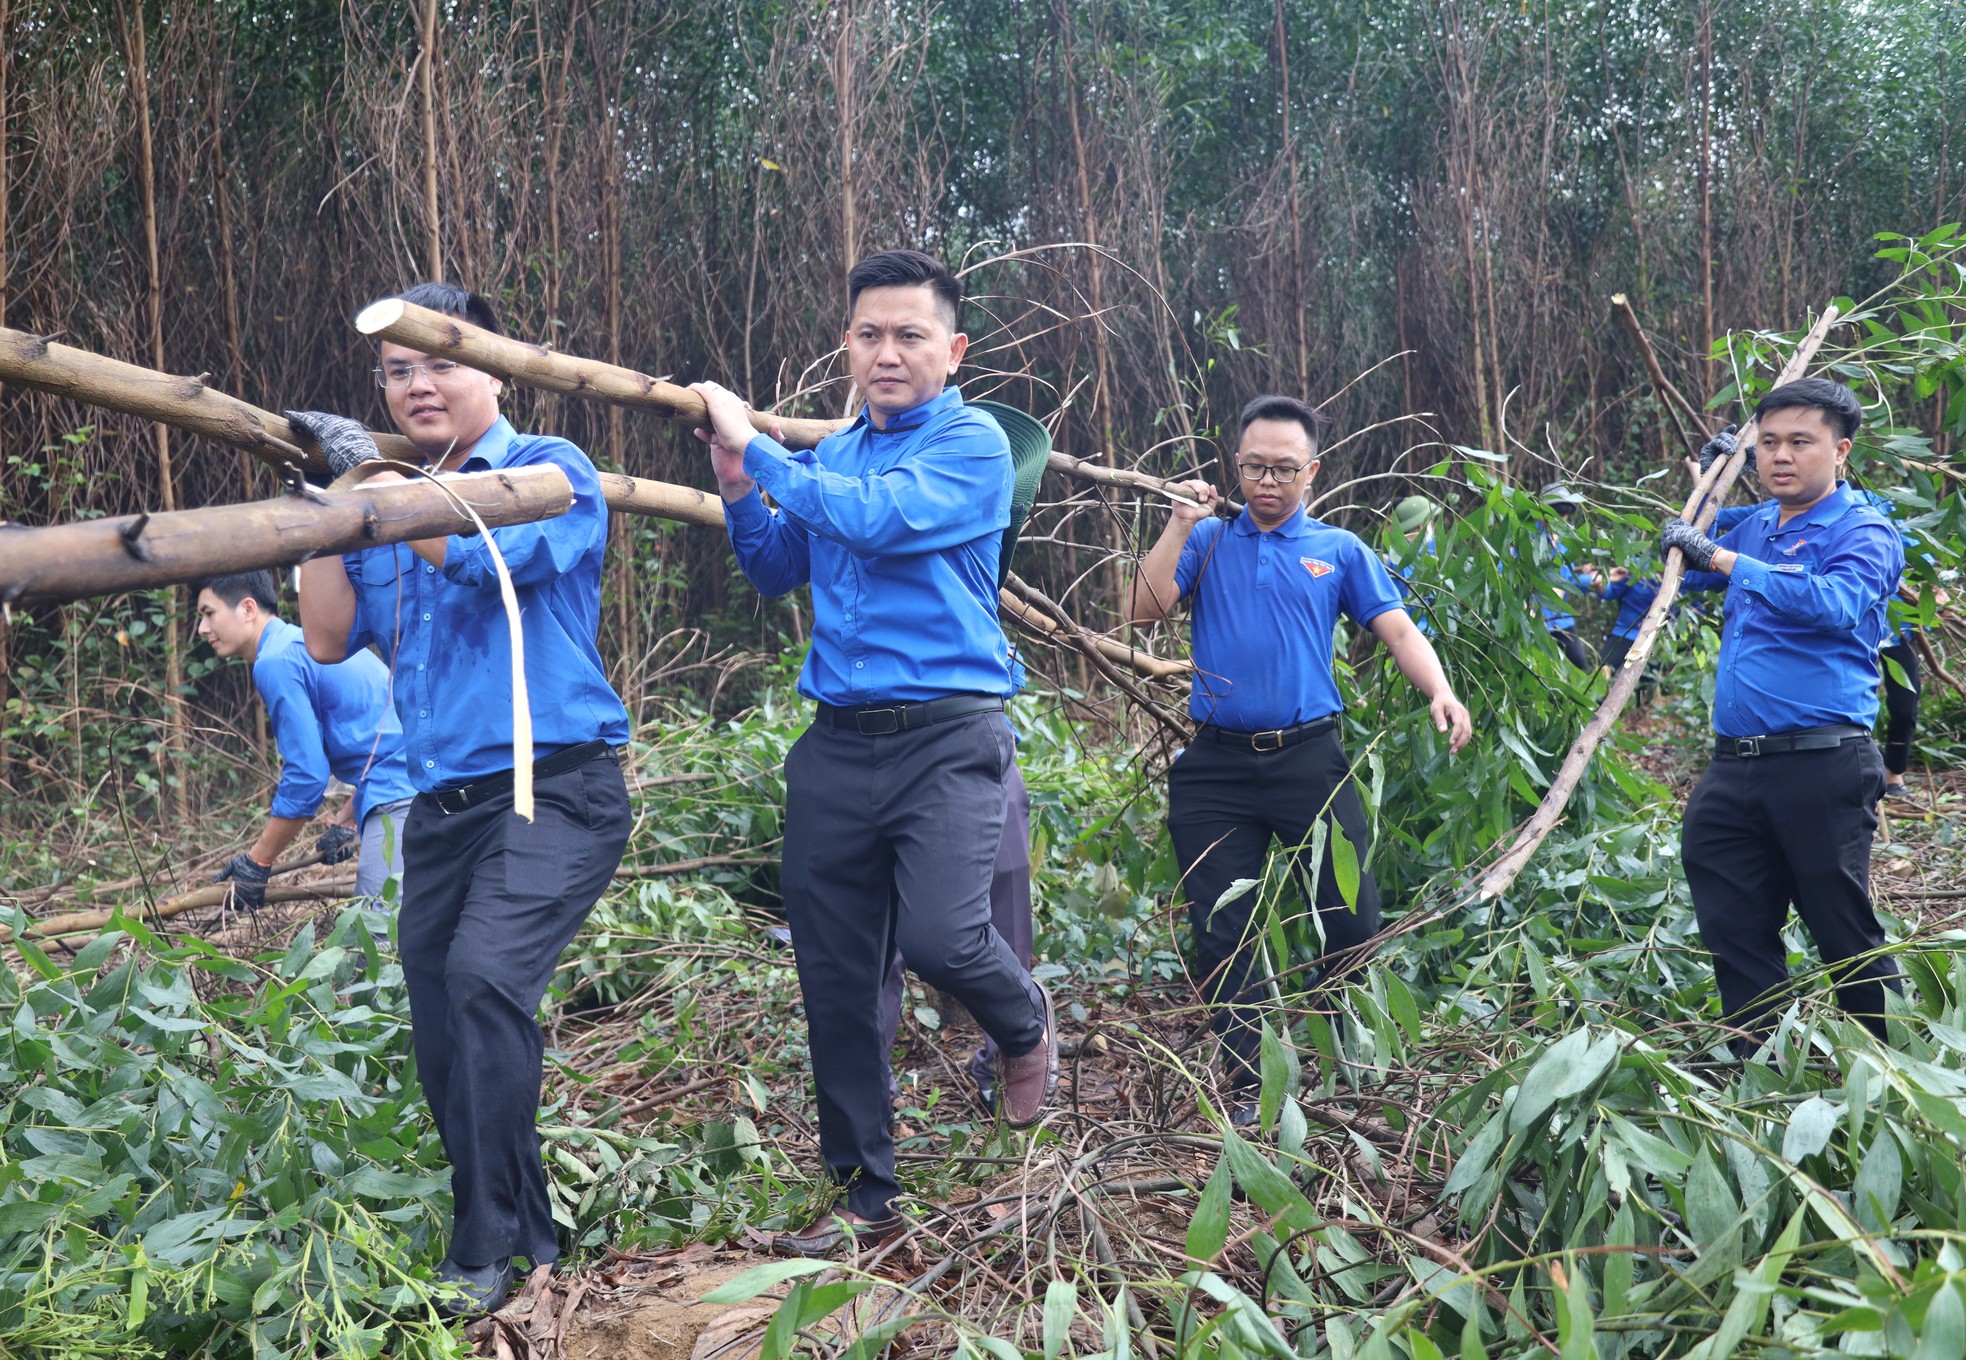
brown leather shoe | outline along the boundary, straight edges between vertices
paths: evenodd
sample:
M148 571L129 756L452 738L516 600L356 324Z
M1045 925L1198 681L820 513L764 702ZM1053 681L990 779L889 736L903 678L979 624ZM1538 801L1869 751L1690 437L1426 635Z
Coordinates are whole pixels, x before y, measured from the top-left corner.
M843 1247L853 1250L880 1245L898 1235L906 1226L906 1220L898 1213L867 1223L854 1222L838 1211L824 1215L800 1231L777 1234L772 1240L772 1249L780 1254L811 1258L829 1257Z
M998 1087L999 1111L1010 1128L1024 1129L1037 1123L1056 1084L1058 1068L1058 1034L1053 1003L1049 991L1041 984L1036 984L1044 1002L1044 1032L1037 1046L1024 1056L1002 1058Z

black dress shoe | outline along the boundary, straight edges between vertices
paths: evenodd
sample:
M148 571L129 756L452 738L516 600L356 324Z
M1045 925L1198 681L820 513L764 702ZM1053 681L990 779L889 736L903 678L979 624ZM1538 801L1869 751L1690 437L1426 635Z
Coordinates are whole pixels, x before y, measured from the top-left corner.
M461 1266L447 1257L436 1270L437 1283L454 1286L453 1291L437 1302L438 1311L446 1316L460 1319L477 1317L494 1311L501 1306L510 1292L513 1281L512 1259L508 1257L489 1264L473 1267Z
M779 1254L810 1258L827 1258L843 1248L851 1250L880 1245L898 1235L907 1225L902 1215L893 1214L881 1219L863 1223L850 1220L843 1214L835 1212L825 1215L800 1231L777 1234L772 1240L772 1249Z

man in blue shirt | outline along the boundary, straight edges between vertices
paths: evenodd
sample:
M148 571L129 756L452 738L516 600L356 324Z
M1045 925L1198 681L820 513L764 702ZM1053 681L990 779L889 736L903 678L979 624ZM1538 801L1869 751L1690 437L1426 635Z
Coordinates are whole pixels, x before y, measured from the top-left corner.
M477 370L384 342L375 375L395 425L415 443L433 474L554 463L569 477L575 500L565 516L473 535L389 545L305 563L300 601L307 646L316 660L333 661L374 644L389 663L415 797L407 822L398 941L410 1000L418 1071L453 1167L454 1224L440 1278L460 1286L451 1306L460 1313L494 1309L510 1286L516 1257L545 1265L559 1254L535 1125L544 1046L534 1015L556 965L619 865L632 821L618 754L630 734L628 715L607 680L595 644L608 517L594 464L563 438L519 434L498 412L499 381ZM495 544L517 594L533 743L534 818L524 821L514 812L512 647L490 546ZM365 430L340 417L302 412L288 418L317 437L338 474L379 455ZM400 295L408 301L497 330L490 302L453 285L425 283Z
M957 329L961 285L939 262L916 251L890 251L864 259L848 274L847 362L867 406L852 424L801 454L754 430L743 402L715 383L698 383L713 429L705 431L736 557L747 578L768 597L812 586L813 636L798 688L817 703L816 719L787 755L782 884L809 1029L823 1162L847 1191L845 1208L774 1242L785 1253L822 1256L846 1243L876 1241L900 1231L880 995L896 946L919 976L959 999L1005 1054L997 1090L1003 1116L1015 1128L1037 1122L1056 1076L1057 1030L1050 1000L990 923L989 890L1005 817L1004 777L1014 749L1002 708L1015 687L1008 645L998 620L998 555L1012 500L1012 461L1004 432L951 386L968 341Z
M1774 499L1747 512L1717 542L1680 519L1667 523L1660 542L1686 554L1688 590L1726 590L1713 714L1715 757L1689 799L1683 824L1682 856L1698 922L1714 962L1725 1018L1742 1032L1733 1045L1745 1057L1765 1031L1789 979L1781 931L1793 903L1833 975L1842 1007L1884 1039L1885 985L1898 986L1895 968L1876 953L1886 942L1869 897L1869 857L1885 770L1870 731L1877 712L1878 652L1888 633L1886 603L1897 588L1905 558L1898 534L1884 516L1855 498L1842 478L1862 408L1847 386L1812 377L1775 388L1757 406L1759 480ZM1703 452L1706 463L1732 449L1725 432Z
M1177 487L1199 506L1175 505L1165 530L1144 560L1133 587L1130 614L1137 624L1163 619L1183 599L1191 603L1194 671L1189 713L1199 726L1169 774L1169 825L1190 905L1198 973L1225 1056L1233 1121L1246 1124L1256 1112L1258 1006L1268 979L1255 975L1254 891L1227 898L1238 880L1261 880L1273 837L1291 852L1300 887L1316 907L1327 953L1342 956L1326 983L1343 976L1343 955L1378 932L1379 896L1369 869L1367 819L1336 729L1344 705L1331 671L1335 627L1341 613L1385 642L1405 677L1428 699L1434 723L1458 752L1472 733L1469 712L1455 697L1433 649L1402 608L1403 591L1362 539L1307 517L1302 500L1318 468L1324 417L1307 403L1285 396L1263 396L1244 407L1236 462L1246 506L1233 521L1213 517L1218 491L1199 479ZM1330 837L1344 836L1359 870L1354 902L1346 901L1328 843L1309 884L1310 850L1319 821Z
M300 629L279 617L272 573L262 570L216 577L200 584L196 594L198 630L220 658L244 660L267 710L282 767L266 824L250 849L229 862L218 878L233 880L235 900L252 909L262 905L271 867L318 810L332 775L354 788L354 794L315 844L325 863L342 863L360 842L356 884L357 895L378 898L388 877L400 878L402 825L413 791L404 761L402 730L389 700L387 668L370 652L335 665L322 665L307 654Z

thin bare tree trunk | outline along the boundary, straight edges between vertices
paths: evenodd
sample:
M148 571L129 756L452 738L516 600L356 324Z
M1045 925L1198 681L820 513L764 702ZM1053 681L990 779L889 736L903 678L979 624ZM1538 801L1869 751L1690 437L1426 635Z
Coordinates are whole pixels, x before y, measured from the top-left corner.
M163 329L163 283L158 230L152 121L150 107L144 6L132 5L134 27L128 33L130 79L136 103L139 140L139 186L148 271L147 314L153 366L166 369ZM184 683L180 618L182 604L181 591L175 587L168 591L164 632L166 708L164 754L172 768L160 771L160 783L169 790L168 803L181 822L189 822L189 807L185 765L187 726L183 691ZM168 512L177 508L169 426L160 423L153 426L161 508Z
M1303 290L1304 265L1300 193L1300 166L1292 130L1290 73L1283 0L1276 0L1274 7L1275 35L1279 73L1282 140L1288 175L1288 195L1287 204L1291 241L1291 276L1289 292L1292 308L1291 332L1295 358L1295 392L1302 399L1310 399L1310 377L1306 312Z
M1699 70L1701 79L1698 172L1700 255L1702 310L1702 372L1705 389L1710 393L1716 385L1712 353L1715 336L1713 247L1711 205L1712 139L1711 130L1712 98L1712 30L1710 5L1703 0L1698 19ZM1779 324L1788 322L1784 315Z
M835 80L838 100L840 173L842 213L842 257L844 269L850 269L859 259L855 164L855 130L853 37L856 29L855 0L846 0L841 9L835 57Z
M422 12L418 66L421 127L423 146L423 189L427 236L426 258L429 279L436 280L443 278L438 186L438 157L434 70L438 0L425 0Z
M8 77L12 48L9 36L11 13L10 0L0 0L0 327L5 325L8 281L8 216L10 181L8 150L10 111ZM4 805L0 805L0 826L8 825L11 819L7 810L13 803L10 775L11 752L6 733L11 668L9 646L11 619L0 612L0 794L5 794Z

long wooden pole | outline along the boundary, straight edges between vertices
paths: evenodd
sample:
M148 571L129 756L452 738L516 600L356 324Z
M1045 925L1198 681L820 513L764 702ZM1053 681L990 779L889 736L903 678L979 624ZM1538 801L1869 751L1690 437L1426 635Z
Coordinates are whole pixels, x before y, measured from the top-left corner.
M686 388L616 365L555 352L547 347L497 335L462 320L394 297L373 303L356 316L354 325L362 334L434 356L451 359L519 385L596 398L700 426L708 423L703 400ZM842 421L782 418L758 411L751 421L760 432L781 428L788 448L809 448L844 425Z
M58 603L118 592L184 584L217 574L288 565L320 555L395 542L472 532L472 522L453 502L453 496L474 508L488 526L530 522L562 515L572 505L573 491L563 470L543 465L448 477L439 482L418 479L203 509L121 517L39 528L0 524L0 599L9 604Z
M1679 592L1687 564L1677 549L1668 552L1659 590L1622 667L1598 709L1574 743L1544 799L1510 845L1480 879L1479 894L1484 901L1499 896L1511 886L1538 847L1558 823L1596 749L1614 725L1636 689L1664 621ZM1694 489L1680 516L1703 529L1710 525L1758 439L1757 422L1750 420L1739 434L1736 454L1714 464ZM1831 304L1792 355L1776 380L1777 386L1801 379L1839 313Z

